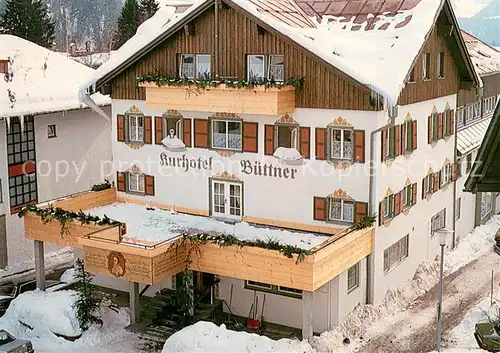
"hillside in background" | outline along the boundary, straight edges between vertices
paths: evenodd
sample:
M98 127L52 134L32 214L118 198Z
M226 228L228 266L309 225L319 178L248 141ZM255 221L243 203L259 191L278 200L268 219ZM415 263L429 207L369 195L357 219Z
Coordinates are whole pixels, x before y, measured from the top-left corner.
M466 31L472 34L491 45L496 46L500 46L500 1L496 0L452 0L453 5L459 21L460 26Z

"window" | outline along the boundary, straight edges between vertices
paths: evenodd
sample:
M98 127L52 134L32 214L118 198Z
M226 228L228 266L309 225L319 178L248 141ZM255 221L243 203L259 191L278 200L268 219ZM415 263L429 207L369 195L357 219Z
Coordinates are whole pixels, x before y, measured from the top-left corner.
M431 117L431 127L430 125L431 133L431 141L437 141L439 137L439 130L438 132L439 124L439 114L437 113L433 113Z
M410 184L403 189L401 195L402 193L402 203L403 207L409 207L413 205L413 202L416 200L413 200L413 188L412 184Z
M284 55L247 55L247 79L250 81L269 81L284 82Z
M25 205L31 203L37 202L37 182L36 173L31 173L29 174L24 174L16 176L10 177L9 180L10 207L13 208L17 206Z
M224 218L233 218L238 219L242 217L242 184L240 183L226 182L218 180L211 180L211 193L212 191L211 200L212 203L211 208L211 214L214 216Z
M445 227L446 215L446 208L445 208L439 212L432 217L431 220L431 236L433 236L437 230L441 229Z
M128 186L128 191L131 192L141 193L145 193L145 175L141 173L137 173L129 172L128 174L127 172Z
M33 116L24 117L24 132L21 132L21 127L19 118L15 118L11 119L10 131L7 132L7 145L8 165L10 166L20 164L30 160L35 161L35 144L34 123Z
M129 133L128 135L129 141L134 142L144 142L144 117L141 115L128 115L128 123Z
M425 54L423 57L423 69L422 76L424 80L430 80L430 68L431 54L429 53L425 53Z
M444 78L444 74L445 60L444 52L439 52L437 58L437 77L440 78Z
M438 190L435 190L435 179L436 177L434 173L429 173L423 180L423 185L422 183L423 191L423 198L429 195Z
M385 159L387 159L394 158L396 154L395 141L395 127L390 127L383 133L382 138L384 139L383 143L383 147Z
M330 198L330 209L329 216L330 220L335 221L354 222L354 202L352 201L335 198Z
M455 204L455 220L458 220L460 218L461 212L461 197L460 197L456 199Z
M231 120L224 120L212 119L212 147L217 149L240 150L242 149L242 127L241 121Z
M293 288L275 285L265 283L246 280L244 286L246 289L259 291L281 295L300 299L302 296L302 290L297 289Z
M183 138L182 133L182 118L177 116L164 116L163 119L163 138L167 137L168 136L174 136L181 139Z
M443 125L444 123L443 131L443 135L445 136L449 136L453 135L454 131L453 132L454 128L452 121L452 112L450 109L446 109L444 112L444 118Z
M348 269L348 274L347 272L348 278L348 283L347 288L348 286L348 292L349 292L353 290L359 286L359 279L360 269L359 262L353 266Z
M493 209L493 203L494 199L493 197L493 193L487 192L482 192L481 195L481 207L480 212L481 220L483 220L489 217Z
M413 83L417 82L415 80L415 68L412 68L409 74L407 82L409 83Z
M384 251L384 272L388 272L397 265L404 259L408 256L409 234L405 236L385 250Z
M472 167L472 153L468 153L466 156L466 173L469 173L471 171Z
M207 80L211 78L210 65L211 58L210 55L201 54L197 55L193 54L181 54L180 63L179 76L184 78L193 79L205 79Z
M331 159L338 160L352 160L353 156L353 129L338 129L330 128L331 144Z
M50 138L55 138L56 136L56 125L54 124L52 124L47 126L47 137Z
M395 204L394 195L390 195L383 199L384 213L384 219L386 219L393 218L395 213Z
M441 184L442 186L446 185L450 183L452 178L452 167L451 163L447 163L443 168L442 171Z
M276 148L282 147L289 148L293 148L298 150L299 138L299 128L297 125L293 125L277 124L275 127L276 139L275 137L276 144Z

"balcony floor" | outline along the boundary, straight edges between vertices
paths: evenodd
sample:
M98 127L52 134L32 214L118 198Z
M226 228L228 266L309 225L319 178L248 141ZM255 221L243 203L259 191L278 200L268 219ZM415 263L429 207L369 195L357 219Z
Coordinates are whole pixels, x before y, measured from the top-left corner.
M283 244L295 246L306 250L318 245L330 237L327 236L278 228L273 228L261 226L255 226L245 222L228 223L211 218L184 214L158 209L136 204L115 202L111 204L90 209L85 212L101 217L105 215L112 219L127 223L127 234L122 238L124 242L152 245L171 240L183 234L190 234L202 232L232 235L242 240L266 240L273 239Z

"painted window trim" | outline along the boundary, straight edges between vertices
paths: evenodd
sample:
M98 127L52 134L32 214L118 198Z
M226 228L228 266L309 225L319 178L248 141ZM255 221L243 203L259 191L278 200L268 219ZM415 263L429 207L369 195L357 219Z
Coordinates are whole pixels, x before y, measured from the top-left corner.
M347 162L354 163L355 157L355 151L356 145L355 147L354 131L355 131L353 127L346 127L329 126L327 129L327 140L328 138L327 144L328 148L327 153L327 160L334 162ZM333 134L335 130L341 131L341 151L343 151L345 131L349 131L351 134L351 145L352 143L351 152L351 158L340 158L332 156L333 140Z
M214 177L210 177L208 181L209 181L209 216L212 218L225 221L232 222L243 222L244 213L245 209L244 208L245 195L244 194L244 182L241 180L230 180ZM240 186L240 215L230 215L214 214L213 205L213 196L214 198L213 191L214 193L213 186L213 182L225 183L227 185L236 184Z
M177 120L176 123L176 133L176 137L182 140L183 140L183 124L184 118L181 116L166 115L162 116L162 139L168 136L170 134L167 130L168 123L166 122L169 120Z
M145 136L145 118L144 114L140 113L133 113L135 114L130 113L126 113L125 116L125 138L126 136L125 143L145 145L145 141L144 143ZM143 132L143 136L142 140L131 140L130 137L130 119L131 117L138 118L142 117L143 121L143 127L142 125Z
M243 120L239 118L229 118L209 117L209 132L210 138L209 145L209 149L217 151L243 152ZM226 147L227 148L214 146L214 122L225 122L226 126L226 145L228 145L228 140L227 138L229 134L227 128L229 122L235 122L240 124L240 128L241 146L239 149Z
M354 223L355 213L356 212L355 207L355 203L357 203L353 200L344 199L340 198L332 197L327 197L327 221L328 223L347 224L352 224ZM332 205L334 201L341 201L341 211L342 217L344 213L343 211L343 207L345 202L350 203L352 204L353 210L352 215L353 219L350 221L345 220L341 219L335 219L331 218L331 211Z
M258 291L273 294L284 296L296 299L302 299L302 294L294 293L285 290L281 290L279 289L284 287L283 286L275 285L271 285L270 284L271 288L265 288L261 286L256 286L248 283L248 280L244 280L244 289Z
M413 184L409 184L403 188L402 193L405 196L406 202L403 202L404 199L403 198L401 199L402 209L405 210L410 208L415 204L416 200L413 200Z
M279 127L291 127L293 128L292 132L289 133L293 134L295 130L296 137L293 139L291 135L290 139L292 143L290 148L296 149L296 150L300 152L300 126L299 124L287 123L276 122L274 125L274 152L280 147L279 144ZM294 139L295 141L295 146L294 148L293 141ZM287 148L289 147L284 147Z
M126 193L140 195L145 195L146 193L146 177L144 173L134 173L127 171L126 174ZM143 191L137 190L132 190L130 187L130 183L131 177L132 175L137 176L137 183L139 190L140 188L140 178L142 175L143 181L142 185L144 190Z

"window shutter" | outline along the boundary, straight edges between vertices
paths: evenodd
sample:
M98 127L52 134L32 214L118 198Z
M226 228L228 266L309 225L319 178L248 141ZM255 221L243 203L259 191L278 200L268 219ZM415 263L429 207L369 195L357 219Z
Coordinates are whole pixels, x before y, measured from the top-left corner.
M402 154L402 149L401 142L402 144L401 131L401 127L402 126L398 125L394 127L395 141L395 156L398 156Z
M413 183L415 184L412 184L412 196L411 205L415 205L417 201L417 183Z
M355 214L354 221L355 223L359 223L363 217L365 217L368 213L368 203L362 202L355 202Z
M386 157L386 147L387 131L388 133L387 129L383 129L381 133L381 160L382 162L385 161Z
M428 186L428 177L424 177L422 180L422 199L425 199L427 184Z
M145 116L144 119L144 143L147 144L151 144L152 142L152 120L151 116Z
M117 190L120 191L125 192L126 190L126 173L122 172L117 172Z
M118 114L120 115L117 115L117 141L121 142L125 142L125 117L126 116Z
M406 151L411 149L411 146L409 145L409 141L405 138L406 134L407 126L409 126L405 123L404 122L401 126L400 134L401 142L401 154ZM409 133L411 133L411 126L410 129Z
M197 148L208 148L209 146L209 121L204 119L194 119L194 147Z
M388 129L389 137L389 157L394 158L395 156L396 149L395 132L395 127L393 127Z
M453 135L454 133L454 128L455 130L454 123L455 125L454 118L454 112L455 114L454 110L450 110L450 125L449 123L450 129L450 135Z
M432 115L428 116L428 143L430 144L432 140L432 138L433 122Z
M155 189L154 176L150 175L145 175L145 194L154 196L155 194Z
M384 210L384 203L383 201L379 203L379 225L382 225L383 224Z
M258 123L254 122L243 122L243 148L242 148L244 152L249 152L258 153Z
M156 116L155 119L155 144L161 144L161 142L163 138L163 118L160 116Z
M191 119L189 118L183 118L182 121L183 126L182 130L183 134L183 143L187 146L185 147L190 147L192 146L191 141Z
M265 155L273 155L274 151L274 125L270 125L266 124L265 127L265 137L264 135L265 141L264 151Z
M434 173L433 181L434 183L434 187L433 192L435 192L439 190L441 176L441 172L438 172Z
M310 128L308 127L300 127L300 151L299 151L303 158L308 159L310 158Z
M314 197L313 200L313 219L316 220L322 221L326 221L326 208L327 201L326 203L326 198L320 197Z
M355 151L354 160L355 162L364 163L365 161L365 131L363 130L354 130L354 135Z
M412 150L416 150L417 148L417 121L415 120L411 122L412 126L412 147L411 145Z
M458 174L457 172L458 164L456 163L453 164L452 181L456 181L457 179Z
M401 210L401 194L399 191L398 193L394 195L394 215L396 216L400 214Z
M326 140L326 129L324 128L316 128L315 131L315 159L318 160L325 160L326 158L326 145L327 147Z
M438 139L439 139L443 138L443 134L444 120L444 115L443 113L439 113L438 116Z

